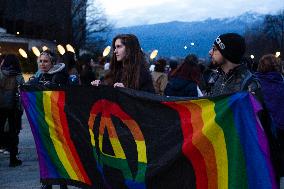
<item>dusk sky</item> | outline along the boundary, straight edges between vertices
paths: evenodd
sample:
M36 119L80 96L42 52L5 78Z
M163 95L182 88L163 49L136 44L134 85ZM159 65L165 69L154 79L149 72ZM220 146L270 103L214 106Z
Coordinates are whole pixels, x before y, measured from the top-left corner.
M90 0L100 4L101 8L103 8L108 19L117 27L138 25L159 23L173 21L194 21L203 20L209 18L220 18L237 16L247 11L266 14L269 13L277 13L280 9L284 10L284 0L213 0Z

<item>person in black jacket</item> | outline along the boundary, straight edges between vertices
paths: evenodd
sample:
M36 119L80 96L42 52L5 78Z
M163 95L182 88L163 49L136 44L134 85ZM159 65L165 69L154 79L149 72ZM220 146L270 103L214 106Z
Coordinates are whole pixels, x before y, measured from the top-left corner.
M172 76L168 83L164 92L165 96L171 96L190 97L198 97L198 86L200 83L201 73L200 69L198 65L198 60L197 56L191 54L186 57L184 61L177 69L172 75Z
M132 34L121 34L116 36L113 40L112 44L112 48L113 52L110 64L110 70L106 75L104 79L103 83L110 86L119 87L123 87L155 93L154 86L153 88L152 78L147 65L144 54L141 49L139 42L136 36ZM99 80L91 81L92 85L97 86L102 82Z
M53 53L45 51L40 54L38 61L39 73L40 74L36 77L32 77L27 84L34 85L55 86L65 86L69 84L68 76L69 78L69 76L66 70L65 65L64 63L55 64L55 59L53 55ZM41 188L44 189L52 189L52 185L42 184ZM67 185L61 183L60 188L63 189L67 189Z
M68 74L66 70L65 65L66 64L62 63L55 64L55 59L53 55L53 53L45 51L40 54L38 61L39 74L35 77L30 78L29 82L26 84L31 84L52 85L63 86L68 84Z
M214 83L211 88L207 96L217 96L225 94L233 93L241 91L248 91L253 92L257 90L258 86L257 81L252 79L252 74L247 67L247 66L242 60L244 56L246 49L246 43L244 37L236 33L226 33L217 37L213 43L213 45L209 52L210 58L211 56L212 63L218 67L216 74L214 73L210 79Z
M9 166L14 167L18 166L22 164L21 160L17 158L18 150L19 139L19 135L21 127L21 119L23 112L20 101L18 89L18 86L24 83L24 79L22 75L20 66L18 58L13 54L8 54L1 63L0 68L0 131L1 129L0 136L0 144L5 144L5 145L10 153L10 162ZM9 131L6 133L4 133L4 128L7 120L9 127Z

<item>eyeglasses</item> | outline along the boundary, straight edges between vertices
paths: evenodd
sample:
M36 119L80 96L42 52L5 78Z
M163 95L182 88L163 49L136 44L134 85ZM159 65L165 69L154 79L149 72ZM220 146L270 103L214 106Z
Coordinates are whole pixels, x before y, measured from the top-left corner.
M213 44L212 49L213 52L218 50L216 46L214 45Z

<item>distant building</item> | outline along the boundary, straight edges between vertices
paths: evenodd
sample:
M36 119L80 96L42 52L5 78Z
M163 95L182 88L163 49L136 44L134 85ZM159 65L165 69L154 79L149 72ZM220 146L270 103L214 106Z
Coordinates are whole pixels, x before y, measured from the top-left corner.
M2 54L13 53L18 54L19 47L25 50L30 50L33 46L40 47L40 51L43 46L47 46L50 50L55 51L56 47L56 43L53 42L48 40L40 39L35 39L20 37L17 36L12 34L7 34L5 29L1 28L0 29L0 55Z
M66 45L68 43L72 44L76 43L74 36L75 31L77 36L80 35L80 40L85 39L86 12L87 0L16 0L0 0L0 27L6 31L7 35L0 34L0 42L3 43L4 38L3 36L12 38L9 34L14 35L14 41L18 38L44 40L52 41L54 43ZM80 28L80 32L73 30ZM29 47L32 45L26 45Z

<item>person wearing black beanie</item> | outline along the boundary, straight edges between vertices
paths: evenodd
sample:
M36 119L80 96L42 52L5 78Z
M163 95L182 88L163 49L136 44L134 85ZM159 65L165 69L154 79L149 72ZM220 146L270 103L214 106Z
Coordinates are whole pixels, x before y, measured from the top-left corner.
M249 90L253 91L257 89L258 85L254 82L250 85L252 74L247 68L245 64L242 64L242 59L244 55L246 50L246 46L245 39L237 33L226 33L217 37L213 43L212 49L209 52L213 64L218 66L218 77L215 77L215 82L211 89L209 95L213 96L236 92L244 90Z
M252 74L243 62L242 59L245 52L245 47L246 47L244 38L238 34L234 33L227 33L221 35L217 37L213 43L213 48L209 51L213 64L214 64L219 66L216 78L212 88L209 95L214 96L237 92L242 91L248 91L252 93L259 101L263 106L263 110L258 112L259 120L262 126L265 131L267 137L270 150L273 169L275 170L275 177L279 183L280 178L283 174L281 168L281 157L279 151L280 151L278 139L275 136L275 129L272 129L275 123L272 122L271 117L268 113L269 111L266 106L264 101L264 86L258 74L252 75Z
M246 49L245 39L241 36L239 34L233 33L228 33L218 36L214 42L215 47L218 49L223 56L223 57L229 61L234 64L240 64L241 59L242 59Z

